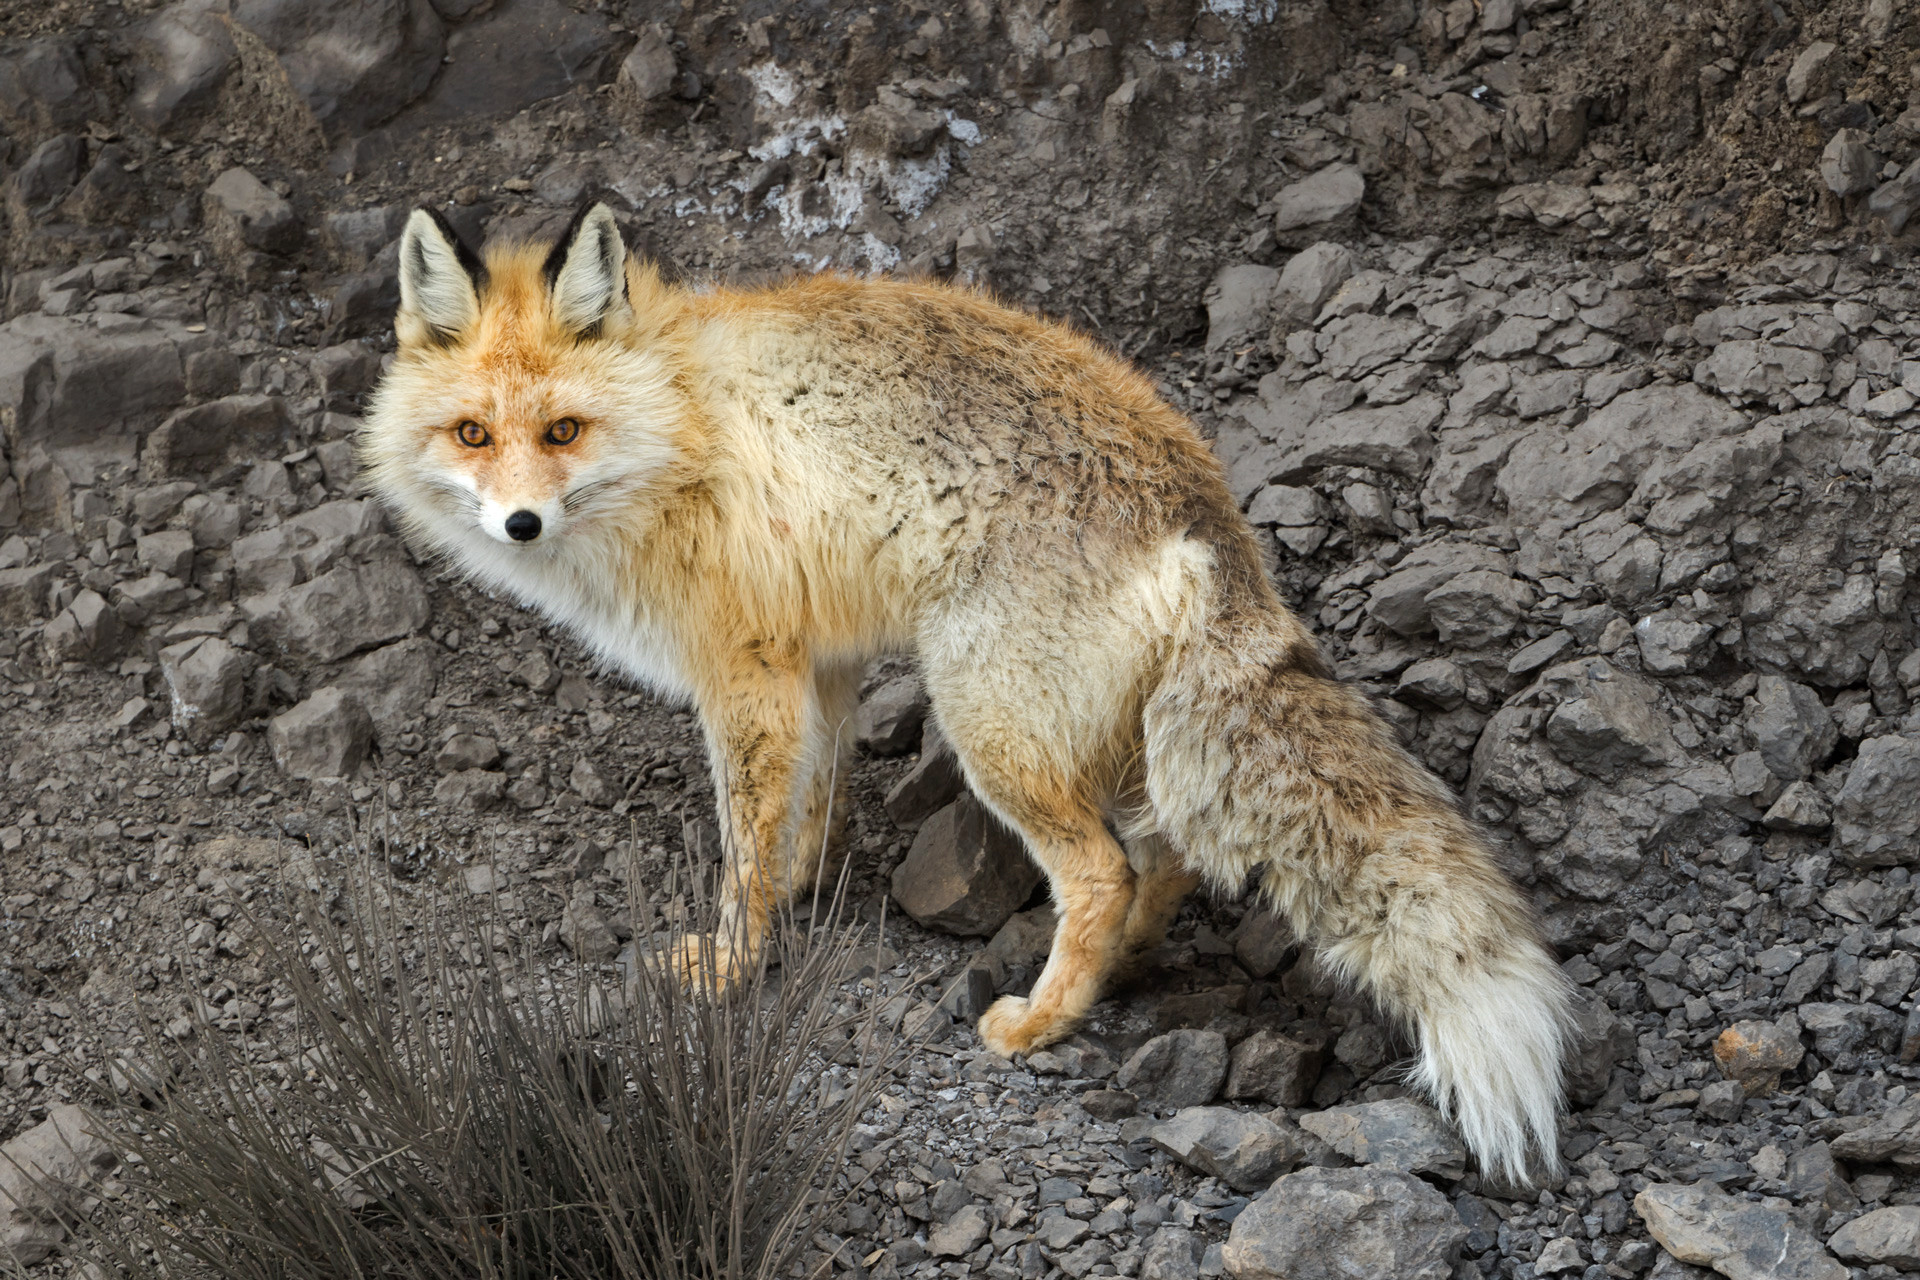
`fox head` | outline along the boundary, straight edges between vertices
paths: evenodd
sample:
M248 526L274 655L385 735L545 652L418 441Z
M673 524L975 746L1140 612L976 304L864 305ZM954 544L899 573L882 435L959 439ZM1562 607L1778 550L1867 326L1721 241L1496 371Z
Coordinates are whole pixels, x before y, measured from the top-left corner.
M666 294L652 270L629 260L610 209L584 206L551 249L516 244L490 249L484 259L465 244L444 217L425 207L411 214L400 244L396 358L378 390L360 436L361 462L370 485L414 536L490 578L511 577L512 568L581 545L598 525L631 517L647 492L663 484L678 460L681 405L670 364L655 343ZM636 303L656 313L643 321Z

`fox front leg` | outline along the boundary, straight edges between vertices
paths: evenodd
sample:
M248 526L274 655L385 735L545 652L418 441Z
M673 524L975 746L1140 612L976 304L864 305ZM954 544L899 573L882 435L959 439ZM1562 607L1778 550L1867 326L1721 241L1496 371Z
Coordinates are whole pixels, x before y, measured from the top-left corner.
M793 883L792 817L795 806L794 794L806 751L807 679L798 672L789 674L755 660L735 667L734 679L701 703L723 836L725 863L715 933L684 940L678 960L680 971L694 983L723 989L749 974L767 934L773 908L786 899Z

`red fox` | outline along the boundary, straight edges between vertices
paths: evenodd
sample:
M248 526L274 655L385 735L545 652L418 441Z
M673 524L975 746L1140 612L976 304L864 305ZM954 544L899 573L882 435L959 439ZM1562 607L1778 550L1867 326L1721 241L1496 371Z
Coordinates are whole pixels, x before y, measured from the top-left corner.
M1028 997L1001 997L979 1021L982 1042L1003 1055L1033 1051L1071 1032L1120 964L1158 943L1184 895L1202 881L1236 893L1250 878L1328 965L1415 1029L1420 1050L1415 1077L1459 1126L1484 1168L1514 1179L1557 1164L1557 1121L1569 991L1525 901L1440 782L1413 760L1362 697L1334 679L1313 637L1279 600L1208 444L1135 370L1078 332L953 286L820 275L756 290L678 288L626 252L610 210L583 207L554 247L492 246L483 260L432 210L413 213L401 242L396 356L359 437L366 477L411 535L480 583L545 613L621 671L697 709L707 737L728 859L720 934L680 963L723 982L756 953L774 905L815 878L846 770L838 756L864 662L889 651L916 656L937 718L978 797L1019 833L1048 877L1060 920L1050 958Z

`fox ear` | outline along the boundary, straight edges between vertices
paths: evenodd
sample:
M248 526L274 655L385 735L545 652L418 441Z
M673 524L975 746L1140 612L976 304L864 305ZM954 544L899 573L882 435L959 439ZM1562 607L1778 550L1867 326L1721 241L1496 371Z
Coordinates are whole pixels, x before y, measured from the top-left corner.
M441 213L423 206L412 213L404 229L400 251L399 274L400 304L395 326L403 341L443 341L473 324L479 316L479 292L486 282L486 267ZM404 331L411 323L425 329L410 334Z
M581 207L545 260L543 271L550 291L553 314L562 325L582 335L594 332L614 311L627 307L624 246L611 210L603 203Z

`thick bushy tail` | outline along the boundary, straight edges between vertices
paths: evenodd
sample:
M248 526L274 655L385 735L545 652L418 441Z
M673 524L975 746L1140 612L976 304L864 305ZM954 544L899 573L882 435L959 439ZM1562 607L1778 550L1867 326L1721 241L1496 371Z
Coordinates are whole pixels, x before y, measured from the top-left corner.
M1358 693L1332 679L1310 635L1284 609L1254 607L1234 618L1196 618L1173 644L1161 680L1144 705L1146 784L1152 819L1195 869L1223 888L1239 888L1255 873L1269 898L1326 963L1415 1029L1421 1051L1414 1075L1457 1126L1484 1170L1516 1182L1558 1167L1556 1122L1569 1017L1568 986L1538 932L1534 914L1440 781L1416 762Z

